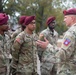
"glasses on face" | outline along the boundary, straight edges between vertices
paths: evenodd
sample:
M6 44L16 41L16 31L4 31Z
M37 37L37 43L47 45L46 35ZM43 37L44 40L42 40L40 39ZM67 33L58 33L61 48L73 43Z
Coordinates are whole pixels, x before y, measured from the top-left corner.
M36 22L32 22L29 24L36 24Z

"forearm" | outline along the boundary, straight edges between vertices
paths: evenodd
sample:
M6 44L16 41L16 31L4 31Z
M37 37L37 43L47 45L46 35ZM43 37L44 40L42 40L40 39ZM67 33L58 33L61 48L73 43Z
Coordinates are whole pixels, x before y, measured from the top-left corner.
M13 46L14 50L12 53L13 59L17 61L18 61L19 54L20 48L20 44L18 42L14 42Z

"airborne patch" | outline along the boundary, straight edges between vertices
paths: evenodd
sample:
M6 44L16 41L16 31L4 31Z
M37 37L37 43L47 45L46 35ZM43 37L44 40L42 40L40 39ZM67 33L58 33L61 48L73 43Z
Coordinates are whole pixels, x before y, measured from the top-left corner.
M64 45L68 46L70 44L71 40L67 38L66 38L64 42Z

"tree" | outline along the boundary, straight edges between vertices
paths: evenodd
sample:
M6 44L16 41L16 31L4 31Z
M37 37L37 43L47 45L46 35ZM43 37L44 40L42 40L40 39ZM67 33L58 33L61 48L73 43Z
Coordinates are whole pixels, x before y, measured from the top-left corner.
M2 0L0 0L0 12L3 12L3 9Z
M60 33L58 34L62 34L64 30L65 31L67 29L63 22L63 17L62 12L63 10L71 7L75 7L75 3L73 2L76 2L75 0L69 2L69 0L64 1L66 0L2 0L4 1L0 0L1 6L0 4L1 8L0 9L8 14L13 17L14 21L13 23L17 23L18 21L18 19L20 15L36 15L36 21L37 27L36 31L38 32L44 29L45 27L46 29L46 20L48 17L54 15L52 16L56 16L57 25L56 30Z

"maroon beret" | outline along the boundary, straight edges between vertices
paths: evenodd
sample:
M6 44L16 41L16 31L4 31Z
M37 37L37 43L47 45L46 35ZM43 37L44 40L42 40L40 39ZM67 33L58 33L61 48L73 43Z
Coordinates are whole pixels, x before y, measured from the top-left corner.
M23 24L24 23L27 16L21 16L19 19L19 24Z
M63 13L65 15L76 15L76 8L70 8L72 9L64 10Z
M25 21L24 24L25 25L27 25L31 23L33 19L34 20L35 20L35 16L27 16Z
M0 13L0 25L7 24L8 19L8 15L7 15L4 13Z
M56 17L52 16L48 18L46 22L47 26L48 25L56 19L54 18Z

